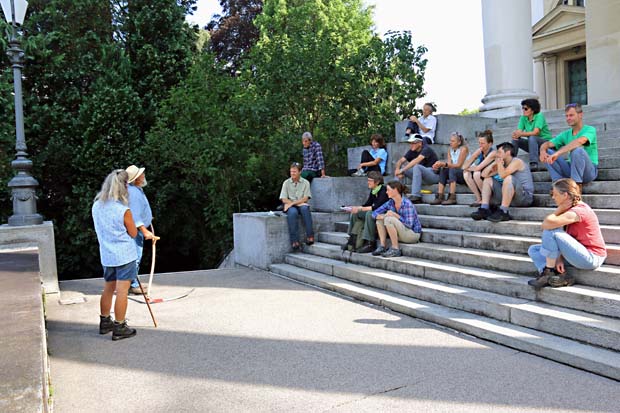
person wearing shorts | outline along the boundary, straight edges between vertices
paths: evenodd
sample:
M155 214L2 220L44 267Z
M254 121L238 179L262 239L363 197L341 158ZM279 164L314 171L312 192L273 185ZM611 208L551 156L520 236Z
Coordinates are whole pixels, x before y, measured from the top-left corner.
M99 244L100 256L105 284L100 301L100 315L99 334L106 334L111 332L114 341L135 336L137 331L129 327L126 320L127 298L131 280L137 276L137 269L136 265L137 255L136 245L134 239L138 233L128 203L128 174L125 170L119 169L111 172L106 178L100 191L95 198L92 208L92 215ZM112 303L115 292L117 297L114 306L114 321L111 316Z

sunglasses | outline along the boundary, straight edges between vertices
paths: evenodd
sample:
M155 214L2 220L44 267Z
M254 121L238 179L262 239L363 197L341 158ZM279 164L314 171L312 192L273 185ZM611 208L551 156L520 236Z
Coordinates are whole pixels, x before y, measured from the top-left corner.
M521 110L525 111L530 110L530 108L525 106L521 108L523 109Z

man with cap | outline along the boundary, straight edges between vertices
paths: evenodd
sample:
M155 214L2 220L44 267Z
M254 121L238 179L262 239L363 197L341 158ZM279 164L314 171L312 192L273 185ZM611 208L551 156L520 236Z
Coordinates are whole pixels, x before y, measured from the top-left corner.
M145 174L145 168L139 168L134 165L130 165L126 170L129 178L128 183L129 207L138 230L137 235L134 239L136 244L137 254L137 258L136 262L137 270L136 274L139 274L139 268L142 256L144 240L153 239L153 233L147 229L151 225L152 217L151 208L142 188L147 185ZM133 294L141 294L137 278L132 280L129 292Z
M423 139L417 136L410 136L407 141L410 145L409 151L401 158L397 162L395 166L395 177L398 181L406 176L412 178L411 188L411 192L414 197L410 199L414 203L422 203L421 190L422 183L437 184L439 181L438 169L433 169L433 165L438 161L437 155L430 146L424 143Z

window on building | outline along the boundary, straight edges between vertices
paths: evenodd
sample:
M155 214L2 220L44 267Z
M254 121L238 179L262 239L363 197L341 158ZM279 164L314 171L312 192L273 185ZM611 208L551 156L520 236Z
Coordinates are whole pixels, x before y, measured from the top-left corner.
M584 105L587 104L587 77L586 58L582 58L567 62L568 68L568 102L565 103L579 103Z

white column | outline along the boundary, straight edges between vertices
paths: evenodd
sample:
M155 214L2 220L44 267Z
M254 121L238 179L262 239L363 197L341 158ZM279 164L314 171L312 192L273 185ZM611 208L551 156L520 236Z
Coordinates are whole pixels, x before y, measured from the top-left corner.
M543 55L534 58L534 89L535 93L539 96L539 100L541 105L541 108L546 109L548 108L546 99L545 78L545 70L543 62Z
M588 104L594 104L620 100L620 27L617 22L620 15L620 1L586 1L586 56L587 72Z
M544 58L545 88L546 100L547 105L547 109L557 109L558 107L557 73L557 55L546 55Z
M483 105L480 109L482 116L499 117L520 114L520 101L526 98L536 98L533 88L531 5L530 0L482 0L482 11L487 93L482 100Z

